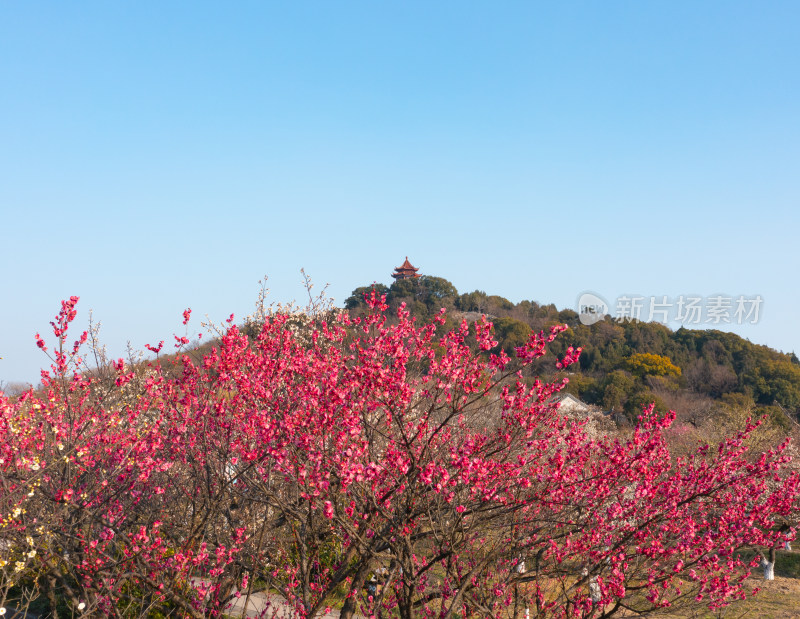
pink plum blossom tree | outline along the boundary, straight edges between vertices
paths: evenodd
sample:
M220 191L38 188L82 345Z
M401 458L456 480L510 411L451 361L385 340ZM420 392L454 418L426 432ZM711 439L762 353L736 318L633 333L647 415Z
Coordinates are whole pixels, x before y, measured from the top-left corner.
M67 336L78 298L67 300L52 325L56 343L51 370L42 373L42 387L13 398L0 395L0 595L10 606L38 596L48 600L52 616L222 616L237 599L259 596L274 603L264 614L290 611L299 617L313 617L338 604L341 616L458 617L608 617L626 611L644 613L682 604L704 604L713 609L745 595L744 579L751 565L740 557L743 548L776 549L794 537L792 514L798 498L798 477L780 472L787 461L785 445L757 455L746 450L754 422L713 448L707 446L684 458L671 456L663 433L674 417L647 409L631 436L596 436L560 413L553 397L567 382L523 381L521 369L541 358L564 327L534 334L510 356L497 349L487 320L443 333L444 314L421 326L402 308L390 324L384 300L371 293L368 315L353 319L346 313L317 313L299 321L285 314L265 315L256 329L241 330L232 323L200 360L182 352L189 338L176 336L177 356L136 365L117 360L107 374L81 371L85 333L70 345ZM556 367L566 370L581 353L569 348Z

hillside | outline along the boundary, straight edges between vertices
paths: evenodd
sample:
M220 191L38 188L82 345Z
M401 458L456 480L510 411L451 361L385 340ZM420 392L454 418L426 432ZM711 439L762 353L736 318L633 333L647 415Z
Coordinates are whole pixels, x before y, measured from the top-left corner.
M623 424L635 420L644 405L654 401L659 410L675 409L679 420L696 427L715 423L720 417L767 416L771 424L785 432L794 429L800 414L800 361L795 354L785 354L765 346L755 344L735 334L716 330L679 329L674 331L662 324L636 321L618 322L609 317L592 325L581 324L577 312L530 300L514 303L503 297L476 291L460 294L452 283L443 278L424 275L416 278L400 279L388 287L382 284L356 288L344 304L347 309L358 314L364 307L363 295L373 290L385 296L392 311L404 302L414 316L427 320L442 307L448 310L447 328L464 319L471 322L485 315L493 322L498 345L494 352L502 348L510 355L526 341L531 331L539 331L555 324L567 324L570 328L552 344L550 353L528 371L549 378L553 355L561 355L568 346L583 347L578 369L570 373L568 390L588 403L597 405Z

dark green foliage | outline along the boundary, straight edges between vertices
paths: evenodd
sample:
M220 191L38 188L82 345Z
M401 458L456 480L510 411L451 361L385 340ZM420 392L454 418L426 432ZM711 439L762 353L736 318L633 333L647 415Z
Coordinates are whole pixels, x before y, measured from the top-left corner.
M404 279L395 281L388 290L389 301L405 298L412 298L432 307L439 303L452 306L455 299L458 295L458 291L452 283L443 278L424 275L417 278Z
M624 408L627 417L633 424L641 414L643 409L651 404L655 405L656 410L662 411L666 411L667 408L658 396L653 392L645 388L641 388L636 390L630 395L625 403Z
M636 381L630 373L622 370L616 370L608 375L600 384L600 390L601 398L599 402L605 410L613 412L622 410L636 387Z
M506 298L495 295L491 295L487 297L488 309L488 313L498 315L503 312L508 312L514 309L514 304Z
M383 284L376 283L370 286L357 287L345 301L344 307L349 310L364 306L364 299L365 295L368 295L374 290L378 296L387 294L389 289Z
M770 404L777 402L786 407L793 409L800 408L800 368L787 360L773 359L765 359L743 377L745 386L751 389L753 396L757 403Z
M573 373L569 378L569 383L567 384L566 391L585 401L597 401L597 392L600 387L598 380L581 373Z
M443 308L452 309L458 296L458 292L454 285L446 279L438 277L423 275L423 276L395 281L387 290L387 302L390 308L392 315L403 302L412 315L424 320L429 320Z
M499 343L499 346L510 356L515 356L515 348L522 346L528 341L532 330L528 324L519 320L512 318L499 318L494 321L495 337Z
M579 319L579 315L576 311L569 309L563 309L558 314L558 321L571 327L576 327L580 324Z
M475 291L470 293L466 293L459 296L455 303L457 309L464 312L473 312L486 313L488 305L488 296L484 291Z

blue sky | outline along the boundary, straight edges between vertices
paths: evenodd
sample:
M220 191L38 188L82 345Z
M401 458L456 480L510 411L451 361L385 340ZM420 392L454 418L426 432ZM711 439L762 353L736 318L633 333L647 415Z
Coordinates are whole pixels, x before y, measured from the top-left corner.
M461 292L474 290L574 308L581 292L593 290L613 303L620 295L762 296L759 324L729 327L755 342L800 353L797 274L800 191L800 5L792 2L590 2L565 4L524 2L80 3L0 3L0 199L3 281L0 309L0 381L36 381L45 358L35 347L33 333L44 333L62 298L80 295L78 326L92 308L112 355L122 355L127 340L137 349L178 332L184 307L217 320L250 312L263 274L276 301L302 299L301 267L340 304L356 286L385 281L406 255L425 273L449 278Z

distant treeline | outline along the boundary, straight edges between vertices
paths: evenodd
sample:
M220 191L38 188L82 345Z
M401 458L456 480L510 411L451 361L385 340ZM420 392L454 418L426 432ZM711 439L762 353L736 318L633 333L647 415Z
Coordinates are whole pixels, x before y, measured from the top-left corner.
M345 303L346 309L356 313L365 310L364 295L374 291L385 295L392 312L403 302L413 315L423 320L430 318L443 307L448 310L448 329L465 318L471 322L483 314L493 320L497 345L510 355L526 341L531 331L539 331L555 324L567 324L570 328L551 345L550 355L561 355L568 346L582 346L580 369L571 373L568 390L584 400L618 416L633 418L641 412L642 405L655 401L659 409L673 408L678 400L686 409L707 410L710 401L722 407L751 409L755 414L768 414L779 426L800 415L800 361L795 354L784 354L765 346L755 344L737 335L717 330L679 329L675 331L661 324L637 321L618 322L610 317L590 326L580 323L578 313L571 309L558 310L555 305L524 300L516 304L503 297L479 291L460 294L452 283L440 277L422 276L414 279L399 280L388 287L381 284L356 288ZM530 370L549 379L553 371L552 356L548 355Z

